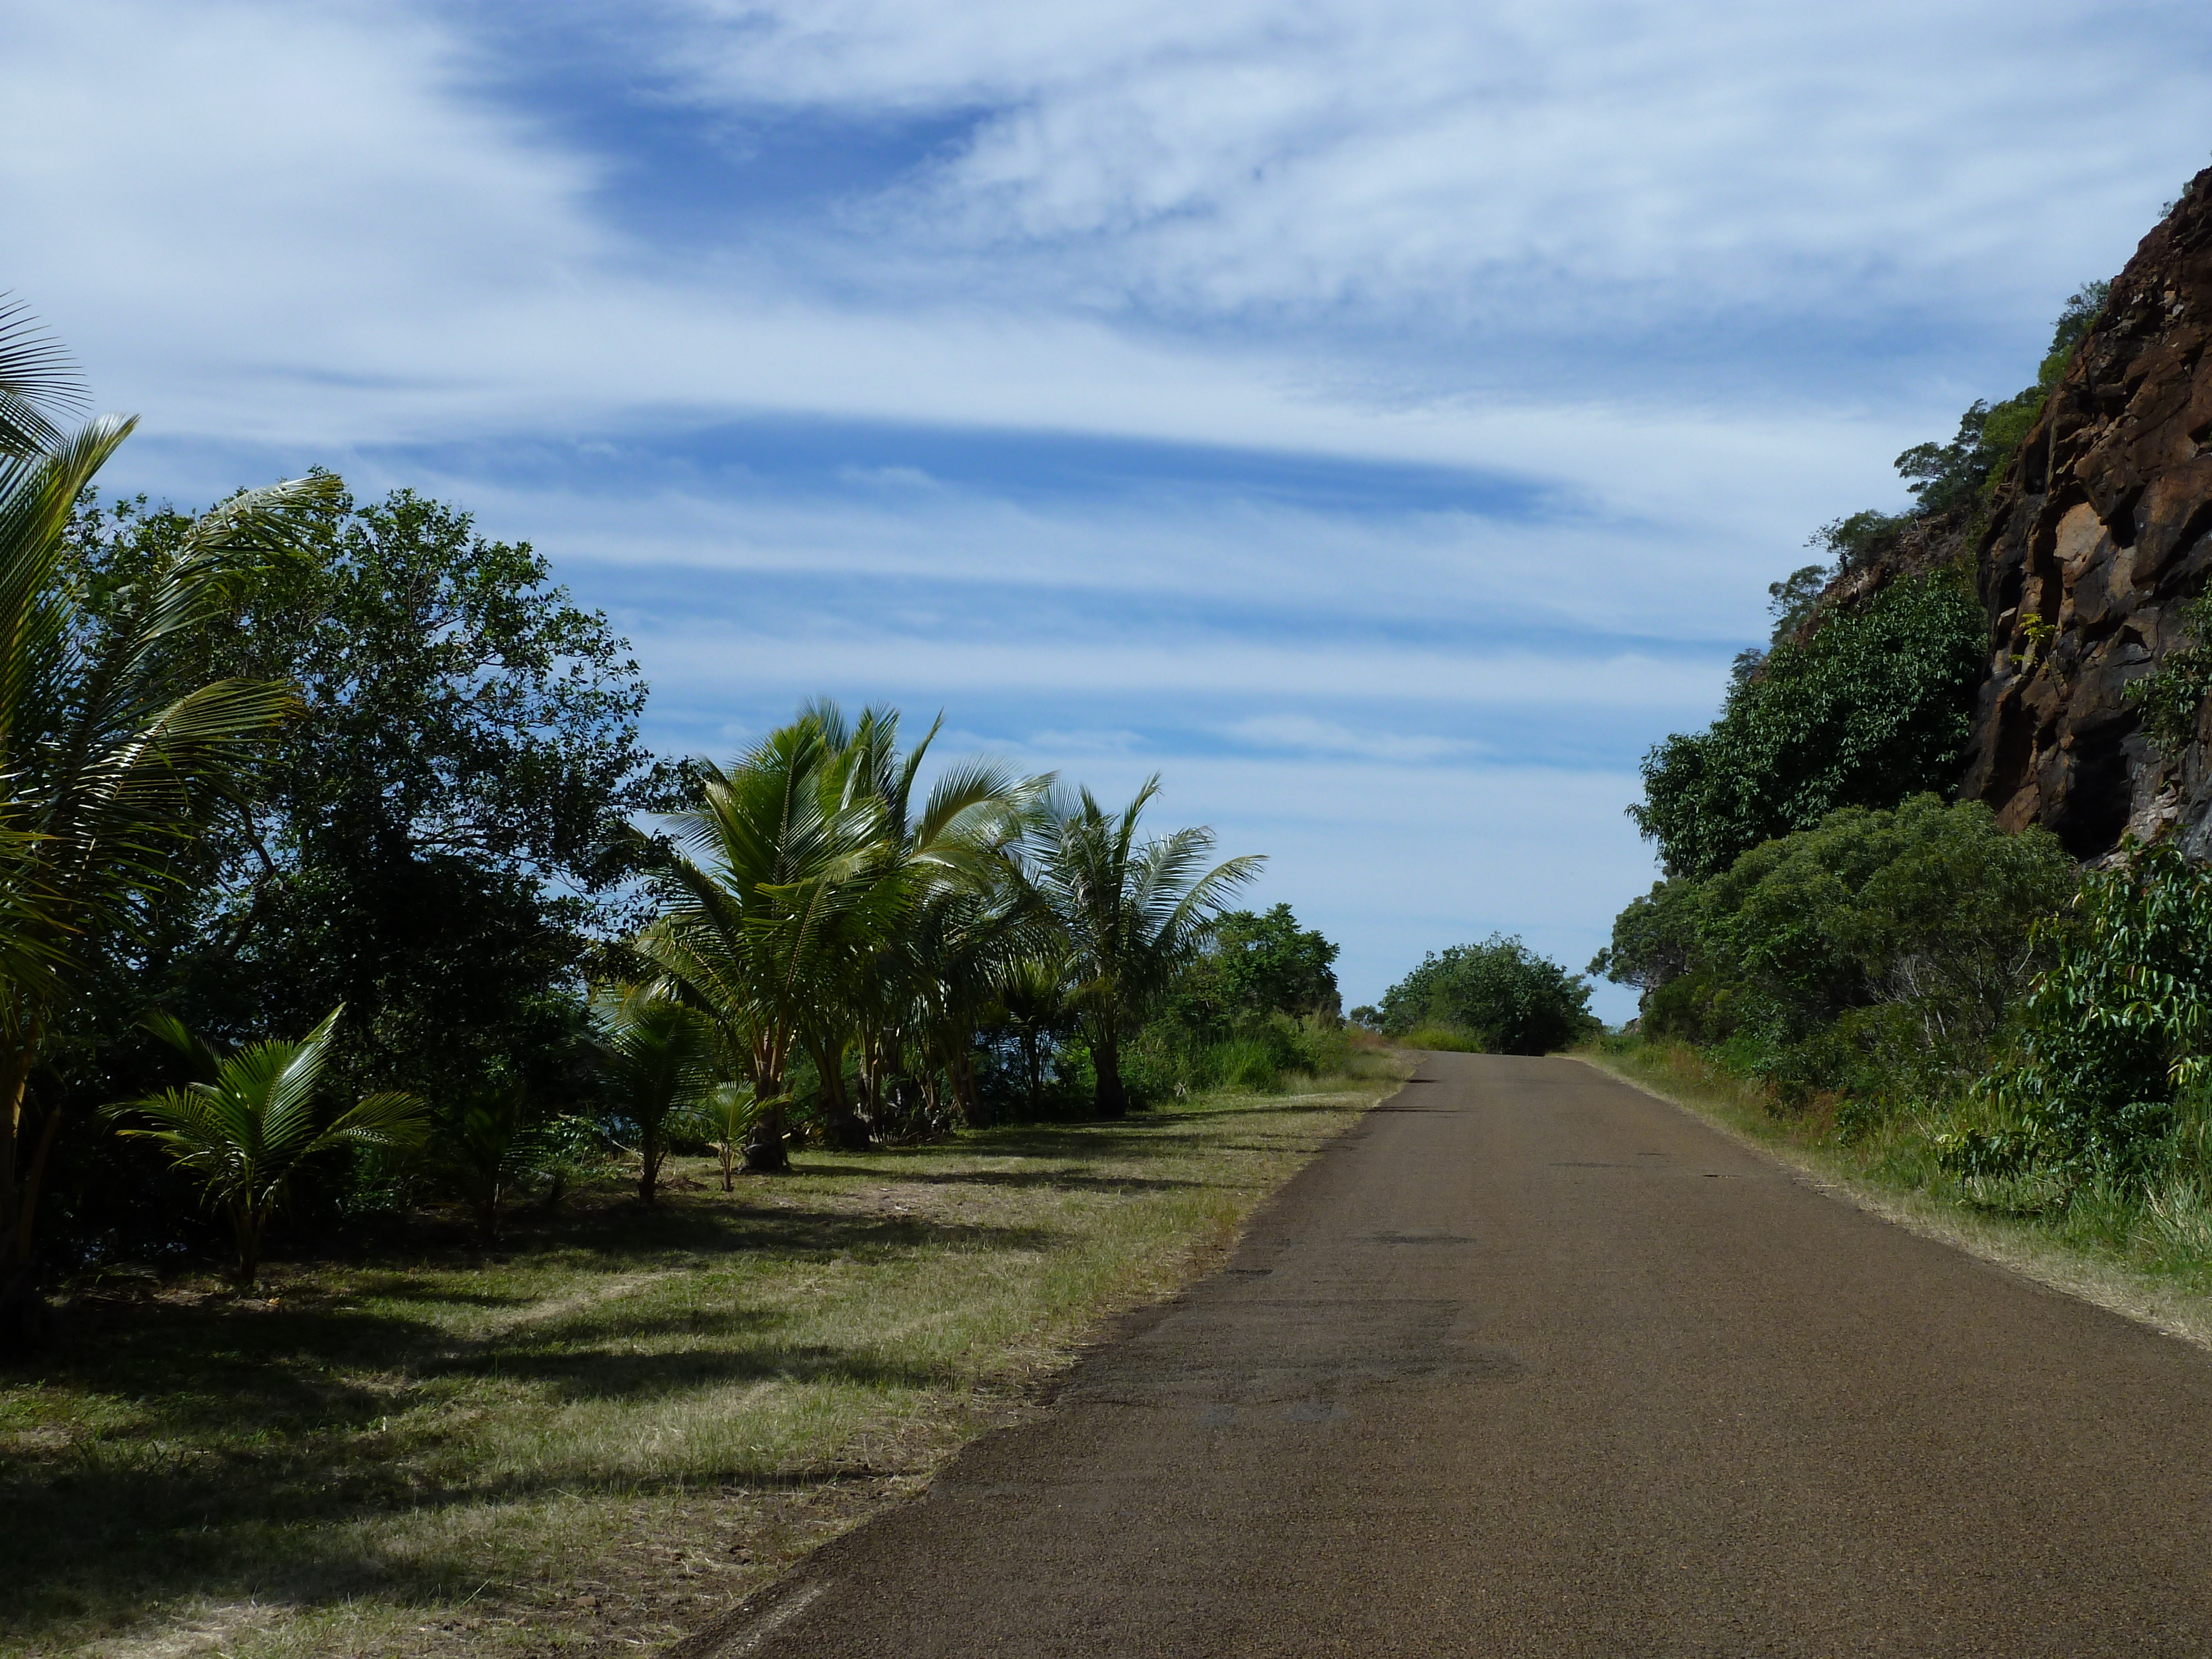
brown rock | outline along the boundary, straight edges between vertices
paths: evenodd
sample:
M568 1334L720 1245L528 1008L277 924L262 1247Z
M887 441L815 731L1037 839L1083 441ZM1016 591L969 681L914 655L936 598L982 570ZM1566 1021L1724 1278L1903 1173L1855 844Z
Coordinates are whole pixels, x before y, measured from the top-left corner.
M2203 590L2212 565L2212 169L2206 170L2172 214L2145 237L1994 495L1989 524L1975 550L1978 584L1992 623L1991 671L1978 702L1962 793L1990 801L2008 828L2042 823L2085 859L2108 853L2124 833L2183 832L2192 853L2212 855L2212 759L2202 738L2182 756L2161 756L2149 747L2124 699L2125 689L2184 638L2174 607ZM2057 632L2038 650L2025 623L2035 617Z

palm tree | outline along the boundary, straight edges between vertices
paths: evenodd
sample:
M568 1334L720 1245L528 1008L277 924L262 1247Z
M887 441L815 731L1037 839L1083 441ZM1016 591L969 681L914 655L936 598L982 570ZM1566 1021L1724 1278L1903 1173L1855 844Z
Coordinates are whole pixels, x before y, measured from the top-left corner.
M1228 895L1256 876L1264 858L1248 854L1204 868L1215 842L1211 830L1195 826L1140 843L1136 838L1140 815L1160 786L1156 774L1119 815L1109 815L1085 788L1075 800L1055 798L1040 812L1030 835L1031 882L1066 934L1073 1003L1089 1037L1095 1067L1097 1110L1105 1117L1123 1116L1128 1105L1120 1072L1120 1044L1135 1031L1181 968L1198 952Z
M906 757L896 752L896 715L872 709L849 726L832 704L818 702L726 769L696 766L697 805L672 820L672 843L648 854L665 894L664 913L631 943L630 955L714 1019L765 1106L745 1151L749 1169L787 1168L786 1073L797 1049L815 1060L832 1136L863 1145L867 1134L845 1091L844 1058L859 1043L865 1088L877 1062L870 1048L897 1000L887 992L887 956L930 883L958 878L1010 838L1018 788L988 765L953 768L932 790L919 815L908 811L915 779L928 739Z
M1029 1109L1034 1114L1042 1111L1042 1074L1045 1043L1065 1034L1073 1024L1067 995L1069 978L1066 962L1055 946L1008 957L1000 965L994 988L995 1002L1006 1024L1013 1029L1020 1048Z
M786 1169L785 1078L808 1020L818 1018L858 934L872 934L884 893L864 877L881 858L881 809L872 797L849 798L838 789L820 720L805 717L779 730L725 769L702 762L695 769L697 805L672 819L672 842L643 849L664 890L663 912L629 946L633 957L714 1019L760 1098L767 1102L744 1151L747 1167L759 1171Z
M939 775L917 811L915 799L918 775L943 722L941 714L912 750L899 753L897 714L871 709L838 749L850 775L883 803L885 855L881 875L906 889L902 922L855 961L842 997L843 1024L857 1053L861 1104L875 1125L887 1118L886 1089L905 1049L916 1045L934 1052L966 1022L943 1064L963 1109L974 1102L972 1065L967 1045L988 991L983 975L1018 927L1039 916L1010 859L1030 814L1054 782L1051 775L1017 780L1001 766L981 758L956 763ZM833 735L839 729L833 705L817 703Z
M110 416L64 435L51 417L74 398L74 381L54 348L27 328L19 308L0 312L0 1343L21 1337L34 1306L33 1253L40 1185L61 1120L56 1108L34 1120L26 1089L61 1010L102 957L142 935L149 907L177 878L176 851L233 785L254 740L298 707L291 687L232 678L199 684L185 646L215 619L240 575L299 544L306 520L336 498L340 481L325 474L240 495L205 516L93 627L66 567L66 535L74 508L135 422Z
M547 1171L555 1159L542 1121L532 1122L525 1091L515 1082L495 1083L465 1095L429 1135L428 1174L439 1187L465 1202L476 1218L481 1243L488 1249L498 1242L505 1203Z
M593 1007L602 1062L616 1088L618 1109L638 1127L641 1167L639 1199L647 1207L656 1203L658 1175L666 1156L670 1127L706 1100L715 1084L716 1040L712 1024L701 1012L684 1003L671 986L650 985L604 993Z
M202 1075L185 1085L110 1107L111 1114L136 1113L149 1127L125 1128L123 1134L154 1140L202 1184L208 1200L221 1206L232 1224L237 1249L236 1283L242 1295L256 1285L265 1227L287 1193L291 1177L307 1159L342 1145L404 1148L419 1144L426 1127L424 1104L413 1095L395 1091L373 1092L333 1119L322 1120L316 1098L340 1008L301 1041L263 1041L222 1056L167 1016L149 1019L149 1027L191 1059Z
M708 1133L719 1158L723 1192L735 1191L734 1176L744 1143L764 1106L750 1085L726 1082L712 1088L696 1108L696 1118Z

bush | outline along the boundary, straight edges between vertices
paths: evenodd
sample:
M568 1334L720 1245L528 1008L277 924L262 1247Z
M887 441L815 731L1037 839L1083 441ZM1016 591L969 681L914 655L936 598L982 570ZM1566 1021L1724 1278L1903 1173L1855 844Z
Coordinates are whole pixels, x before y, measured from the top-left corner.
M1880 1101L1954 1089L1977 1071L2030 976L2051 955L2033 930L2073 895L2076 869L2057 839L2039 828L2008 836L1981 803L1950 805L1923 794L1886 812L1844 808L1808 830L1759 844L1715 878L1665 881L1625 908L1591 969L1644 989L1643 1031L1722 1046L1737 1067L1771 1081L1786 1104L1838 1089Z
M2056 943L2056 959L2025 1001L2018 1054L1991 1071L1982 1090L1988 1123L1963 1122L1941 1143L1947 1166L1970 1176L2014 1173L2036 1166L2074 1177L2137 1185L2170 1160L2178 1096L2207 1071L2202 1057L2212 1036L2212 872L2192 867L2170 843L2136 851L2125 867L2093 873L2083 884L2076 916L2047 924L2043 933Z
M1385 1031L1396 1036L1437 1026L1459 1034L1478 1051L1537 1055L1565 1048L1591 1034L1600 1024L1589 1011L1589 988L1577 976L1529 951L1518 938L1494 935L1480 945L1453 947L1428 956L1422 964L1384 994L1380 1007Z

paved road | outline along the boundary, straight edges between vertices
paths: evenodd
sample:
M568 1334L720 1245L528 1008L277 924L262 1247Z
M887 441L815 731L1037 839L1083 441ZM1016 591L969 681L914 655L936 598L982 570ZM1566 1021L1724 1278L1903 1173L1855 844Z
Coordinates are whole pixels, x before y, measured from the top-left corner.
M763 1656L1461 1656L2212 1655L2212 1357L1877 1221L1726 1141L1674 1109L1571 1060L1438 1056L1268 1206L1229 1267L1153 1313L1077 1369L1051 1413L971 1447L919 1501L833 1544L703 1650Z

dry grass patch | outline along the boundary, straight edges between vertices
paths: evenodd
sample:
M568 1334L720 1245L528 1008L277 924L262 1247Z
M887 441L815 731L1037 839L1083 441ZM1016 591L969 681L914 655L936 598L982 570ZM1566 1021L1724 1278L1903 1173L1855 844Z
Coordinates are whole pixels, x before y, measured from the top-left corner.
M0 1642L9 1653L273 1656L635 1651L694 1630L780 1572L808 1547L913 1491L960 1443L1025 1409L1103 1320L1181 1285L1231 1244L1255 1204L1391 1085L1379 1061L1373 1073L1270 1097L1224 1094L1118 1123L1003 1128L923 1147L802 1157L799 1172L721 1194L707 1160L680 1163L661 1209L642 1212L612 1180L579 1196L559 1218L528 1222L499 1256L415 1252L273 1267L263 1300L236 1303L208 1278L85 1291L69 1310L66 1346L0 1391L0 1534L12 1568L0 1588Z

